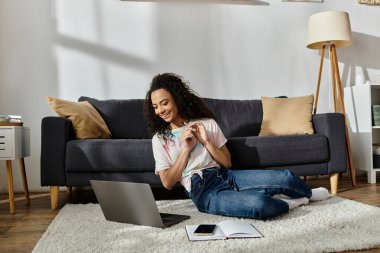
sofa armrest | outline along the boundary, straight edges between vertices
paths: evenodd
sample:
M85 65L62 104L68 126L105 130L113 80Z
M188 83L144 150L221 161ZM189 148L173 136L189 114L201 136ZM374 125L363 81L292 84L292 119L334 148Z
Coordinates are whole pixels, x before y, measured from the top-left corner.
M346 141L345 134L345 119L343 114L339 113L325 113L323 114L319 114L313 115L313 123L314 129L316 134L320 134L325 135L328 139L330 156L330 160L328 164L328 174L346 172L348 164L347 163Z
M73 138L73 130L71 122L67 119L62 117L46 117L42 119L41 132L41 159L40 163L41 169L41 186L65 186L66 184L65 162L66 148L66 144L69 140Z

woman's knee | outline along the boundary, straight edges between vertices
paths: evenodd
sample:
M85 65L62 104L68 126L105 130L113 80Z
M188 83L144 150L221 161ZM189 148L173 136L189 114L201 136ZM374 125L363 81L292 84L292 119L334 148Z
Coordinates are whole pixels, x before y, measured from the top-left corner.
M290 186L294 185L296 178L297 177L292 171L288 170L282 170L283 175L286 180L286 181Z
M284 177L286 178L287 186L298 194L301 194L302 196L310 198L311 196L311 190L309 186L298 176L294 173L289 170L284 170ZM294 197L296 196L291 196Z

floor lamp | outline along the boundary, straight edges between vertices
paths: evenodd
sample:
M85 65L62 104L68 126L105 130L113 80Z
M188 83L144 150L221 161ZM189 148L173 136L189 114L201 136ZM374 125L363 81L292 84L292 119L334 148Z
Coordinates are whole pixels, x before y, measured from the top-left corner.
M321 54L319 72L313 113L315 114L317 110L320 86L324 57L326 48L329 49L333 99L335 112L340 112L344 114L345 118L345 126L346 146L352 186L356 186L356 176L350 144L347 121L341 82L340 78L336 48L348 46L352 44L352 40L350 23L348 13L339 11L326 11L324 12L317 13L309 17L309 34L307 47L313 49L321 49ZM337 184L339 175L338 173L331 176L331 184Z

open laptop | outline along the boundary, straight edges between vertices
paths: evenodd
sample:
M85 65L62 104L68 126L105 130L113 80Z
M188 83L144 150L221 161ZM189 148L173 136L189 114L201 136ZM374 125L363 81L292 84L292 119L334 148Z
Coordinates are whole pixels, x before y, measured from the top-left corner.
M90 180L91 184L104 215L107 220L111 221L156 227L163 228L169 227L182 221L190 218L190 216L164 213L159 213L152 191L149 184L124 182L110 181Z

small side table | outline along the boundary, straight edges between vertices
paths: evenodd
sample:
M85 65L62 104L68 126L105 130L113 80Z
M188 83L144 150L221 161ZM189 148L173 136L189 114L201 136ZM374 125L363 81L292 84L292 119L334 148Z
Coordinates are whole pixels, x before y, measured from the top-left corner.
M26 203L29 204L30 201L29 196L26 173L25 172L25 168L24 157L30 156L30 128L21 126L14 126L18 124L8 123L2 123L0 126L0 160L5 160L6 162L7 176L9 197L10 211L11 215L15 213L14 195L13 185L12 164L12 160L19 159L20 166Z

